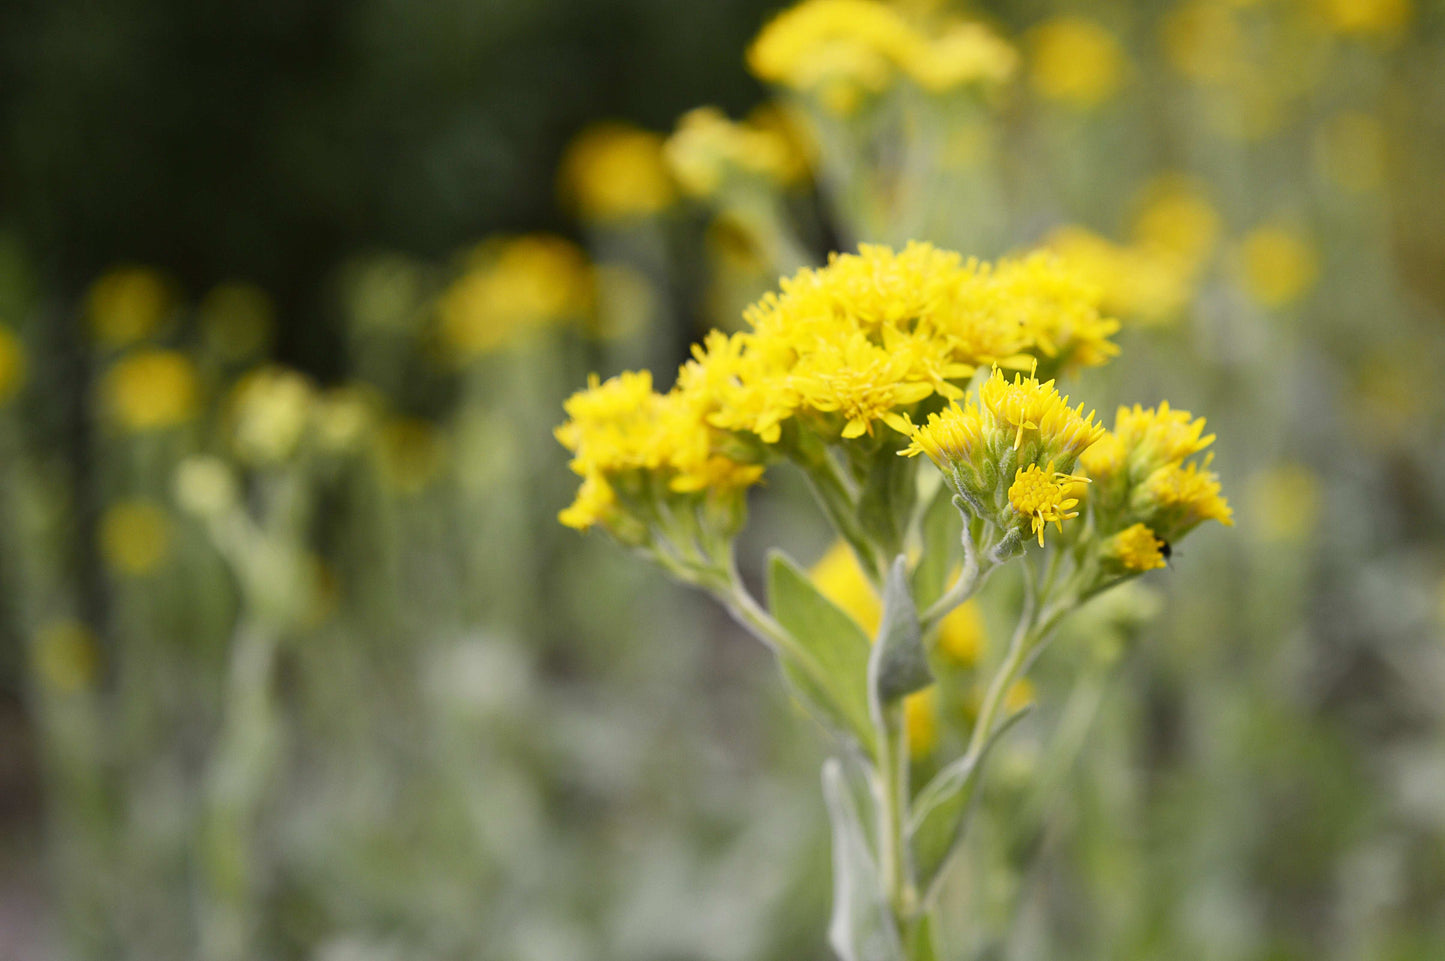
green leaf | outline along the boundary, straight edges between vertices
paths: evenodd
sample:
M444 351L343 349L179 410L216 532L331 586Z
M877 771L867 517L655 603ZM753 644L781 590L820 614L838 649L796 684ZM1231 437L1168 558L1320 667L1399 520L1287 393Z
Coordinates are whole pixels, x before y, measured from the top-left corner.
M916 499L916 483L915 464L912 459L897 456L894 449L887 447L874 456L866 474L858 503L858 515L864 530L884 551L887 556L902 549L908 521Z
M878 698L881 706L890 704L913 692L926 687L933 682L922 640L918 614L909 585L906 558L900 554L893 563L884 586L882 619L869 664L870 687L872 694Z
M948 576L962 561L961 547L962 519L952 502L953 490L947 483L940 483L921 519L923 552L913 576L914 593L919 606L925 609L941 597L947 585Z
M876 751L868 699L869 641L862 628L840 608L819 592L806 573L781 551L774 551L769 558L768 596L774 618L798 643L799 651L777 650L783 673L808 708L821 723L855 738L871 756Z
M833 849L833 907L829 927L829 942L842 961L904 961L902 945L855 802L838 759L830 759L823 765L823 789L832 831Z
M927 898L938 882L949 859L962 837L976 800L984 766L994 745L1029 711L1025 708L1006 719L985 742L976 758L962 757L944 767L919 793L913 805L913 812L908 828L910 843L921 887Z

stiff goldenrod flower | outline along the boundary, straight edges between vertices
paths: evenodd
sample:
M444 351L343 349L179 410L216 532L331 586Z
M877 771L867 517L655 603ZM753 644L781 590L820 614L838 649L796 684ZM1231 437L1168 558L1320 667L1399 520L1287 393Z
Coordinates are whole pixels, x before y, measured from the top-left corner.
M195 416L199 404L200 386L196 368L187 356L177 351L155 349L134 352L119 360L107 372L101 384L101 393L106 413L122 428L133 431L144 431L168 428L187 422Z
M660 135L625 123L605 122L585 128L569 145L561 162L559 192L566 203L576 209L584 219L596 221L611 221L655 215L669 208L676 200L676 189L662 156L663 139Z
M1015 512L1028 519L1032 533L1036 536L1041 548L1044 543L1044 531L1048 523L1054 523L1059 531L1063 531L1062 520L1078 517L1078 498L1069 496L1074 484L1085 479L1078 476L1053 471L1051 466L1042 470L1036 463L1018 470L1008 492L1009 501Z
M1277 308L1293 303L1303 296L1314 283L1318 273L1317 258L1313 244L1302 232L1278 224L1268 224L1251 231L1241 242L1236 257L1236 269L1245 291L1259 303L1267 307Z
M100 519L99 530L100 553L107 566L116 574L132 577L144 576L156 570L168 554L170 541L169 524L166 514L159 506L148 501L135 500L121 502L108 507Z
M1144 408L1140 405L1118 408L1113 434L1116 442L1127 448L1132 464L1148 466L1181 461L1194 454L1202 451L1214 442L1216 435L1203 433L1206 423L1204 418L1193 418L1188 411L1172 409L1167 401L1163 401L1155 408Z
M124 267L114 269L103 275L91 285L86 298L86 314L90 329L97 342L109 348L123 347L152 335L158 330L170 311L172 299L168 283L157 271L143 267Z
M256 466L268 466L286 461L296 452L310 421L315 391L310 381L299 372L277 367L267 367L249 373L238 383L231 396L229 406L232 423L232 443L237 455L243 462Z
M924 426L909 429L910 444L900 453L910 457L925 454L941 469L947 471L957 464L971 463L987 450L989 438L983 418L971 401L963 408L953 402L945 411L929 414Z
M940 93L972 84L991 86L1001 84L1008 80L1017 69L1018 54L1014 47L982 23L952 20L933 33L934 40L924 42L918 52L906 60L902 66L910 78L926 91Z
M1019 450L1026 436L1039 445L1038 456L1070 465L1102 435L1104 429L1094 421L1095 413L1084 414L1082 403L1076 408L1069 407L1067 395L1060 395L1051 380L1042 383L1034 376L1025 378L1017 372L1010 383L996 367L990 378L980 389L980 400L993 419L995 426L1013 435L1013 448Z
M587 318L593 307L593 278L584 253L573 243L558 237L539 234L485 242L473 252L462 275L443 293L437 305L441 343L455 362L463 365L481 355L499 350L529 330Z
M66 619L45 624L35 635L32 654L34 670L43 684L51 690L61 694L72 694L90 687L99 673L100 651L97 639L92 631L81 621Z
M19 339L8 327L0 325L0 405L3 405L17 394L24 382L25 374L25 355Z
M1125 571L1138 573L1167 566L1162 549L1167 545L1144 523L1136 523L1111 537L1103 546L1102 553L1105 557L1114 561Z
M787 185L798 181L806 174L807 164L796 139L788 133L776 114L762 114L764 121L731 122L717 107L701 107L684 114L662 150L666 163L672 175L687 193L700 197L715 196L729 183L755 181L776 185Z
M1186 260L1158 247L1118 244L1081 227L1069 226L1053 232L1048 239L1048 246L1076 270L1092 278L1101 289L1101 306L1112 314L1143 324L1158 324L1173 318L1185 306L1193 292L1194 271Z
M1131 506L1153 518L1152 527L1168 540L1172 542L1206 520L1215 520L1227 526L1233 526L1232 511L1220 493L1221 487L1215 474L1199 468L1198 464L1190 463L1185 465L1168 465L1153 472L1135 492Z
M1098 22L1079 16L1058 16L1033 28L1029 36L1032 84L1042 97L1086 108L1094 107L1112 98L1122 83L1126 69L1125 56L1115 36Z
M228 282L217 286L207 293L199 305L199 322L208 345L223 359L230 362L244 361L265 353L273 341L275 332L275 306L267 293L256 285L240 282Z

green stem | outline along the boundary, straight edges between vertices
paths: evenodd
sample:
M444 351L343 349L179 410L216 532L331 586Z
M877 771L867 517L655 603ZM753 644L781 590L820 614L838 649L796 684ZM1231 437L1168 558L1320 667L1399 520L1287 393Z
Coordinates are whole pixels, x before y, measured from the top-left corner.
M1010 689L1026 663L1039 633L1037 629L1037 604L1032 568L1025 565L1025 594L1024 607L1003 662L991 681L972 733L966 755L977 761L992 733L1000 710Z

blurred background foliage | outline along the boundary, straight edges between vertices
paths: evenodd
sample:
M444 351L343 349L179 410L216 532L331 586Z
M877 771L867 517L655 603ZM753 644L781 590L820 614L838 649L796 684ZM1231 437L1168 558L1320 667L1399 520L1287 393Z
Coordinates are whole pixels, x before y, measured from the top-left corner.
M748 0L457 0L208 4L63 1L0 6L0 958L629 959L824 958L828 852L815 775L822 748L787 701L768 662L712 608L611 547L555 523L575 487L550 431L589 371L651 366L661 384L705 327L727 325L781 274L859 240L927 239L986 257L1045 242L1094 273L1124 325L1121 360L1085 380L1080 396L1173 401L1209 417L1238 528L1202 535L1126 602L1088 612L1039 667L1039 724L1020 730L950 897L964 942L983 958L1433 959L1445 956L1445 403L1437 375L1445 353L1445 8L1422 0L1179 0L1156 3L895 3L905 15L936 26L946 11L983 19L1020 51L1015 77L990 96L762 85L745 70L743 51L777 4ZM815 562L829 548L797 485L781 476L756 498L748 576L768 543ZM574 161L573 137L599 119L648 129L620 167ZM883 172L922 140L946 178L914 196L910 222ZM627 190L579 189L578 165ZM795 119L748 112L769 98Z

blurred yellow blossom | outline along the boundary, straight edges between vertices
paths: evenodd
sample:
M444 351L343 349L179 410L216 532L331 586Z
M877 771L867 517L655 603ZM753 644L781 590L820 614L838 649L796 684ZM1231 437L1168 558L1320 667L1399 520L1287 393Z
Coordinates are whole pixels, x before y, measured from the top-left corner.
M1169 253L1180 258L1190 271L1197 270L1212 254L1220 236L1221 220L1218 212L1211 203L1202 184L1191 176L1177 173L1165 173L1150 179L1139 191L1136 199L1137 211L1132 221L1131 230L1133 243L1147 249Z
M83 623L77 620L65 619L44 624L36 633L33 643L33 664L40 681L51 690L63 694L70 694L86 689L94 683L100 667L99 643L93 632Z
M237 455L244 462L258 467L286 461L296 450L308 426L314 398L314 387L305 376L295 371L278 367L265 367L248 373L235 387L228 403L232 427L232 443Z
M1387 36L1400 33L1408 24L1414 14L1411 0L1314 0L1316 8L1331 29L1341 34Z
M1236 270L1246 292L1265 307L1282 307L1296 301L1310 289L1316 280L1318 269L1315 249L1308 237L1296 229L1279 224L1266 224L1255 229L1243 238L1236 253Z
M0 324L0 405L4 404L18 393L25 380L25 355L19 338L6 326Z
M941 657L955 665L963 667L973 666L978 662L986 645L986 634L984 622L976 602L971 600L957 607L940 621L938 631L937 650Z
M223 359L231 362L247 360L267 351L273 341L275 330L275 307L269 295L256 285L242 282L228 282L216 286L206 294L199 306L199 323L208 346Z
M573 242L543 233L510 238L496 238L482 243L467 259L463 273L443 293L437 305L441 343L455 363L464 364L485 353L497 350L530 329L584 319L590 314L594 302L593 275L584 253Z
M663 139L660 135L625 123L602 122L584 129L569 145L561 162L559 191L564 201L577 209L584 218L602 221L658 214L675 201L675 188L662 156Z
M1162 549L1166 544L1144 523L1136 523L1111 537L1103 548L1104 556L1118 562L1124 570L1131 572L1142 572L1165 567L1166 561Z
M937 745L939 737L939 721L936 684L907 696L904 700L904 726L910 755L916 759L928 756Z
M171 294L167 282L156 270L143 267L120 267L109 271L93 282L86 297L86 313L91 332L98 342L108 347L122 347L149 336L157 331L171 308Z
M856 621L870 638L876 634L881 621L882 607L874 588L862 571L853 552L842 540L834 543L810 571L811 579L820 592Z
M106 411L115 422L127 430L140 431L168 428L185 422L195 416L199 404L200 384L195 366L186 355L177 351L161 349L145 349L130 354L117 361L106 374L101 385L101 394Z
M99 543L101 555L107 566L115 573L127 576L142 576L153 572L168 555L170 539L168 518L162 508L152 502L141 500L129 500L113 504L104 511L99 523Z
M1296 541L1308 536L1317 526L1322 505L1319 479L1305 465L1288 463L1278 465L1259 471L1250 479L1249 492L1254 527L1265 539L1275 541Z
M237 503L239 497L238 486L231 468L219 458L208 455L192 455L181 462L176 471L174 490L176 500L182 510L201 518L213 518L223 515Z
M665 159L674 177L687 193L702 197L711 196L736 178L756 178L780 185L794 182L806 172L807 165L794 138L774 119L762 124L750 121L733 122L715 107L698 107L684 114L663 148Z
M1173 68L1186 77L1203 83L1222 83L1237 74L1245 54L1245 39L1233 7L1220 0L1187 0L1168 12L1161 22L1161 41L1168 60Z
M999 84L1009 79L1017 68L1018 54L1014 47L982 23L953 20L937 30L932 41L924 41L919 50L903 62L902 67L917 84L926 90L937 93L957 88L969 84Z
M1034 88L1044 97L1082 107L1094 107L1113 97L1124 79L1126 58L1115 36L1101 24L1080 16L1067 15L1053 18L1033 28L1028 37L1031 56L1031 78Z

